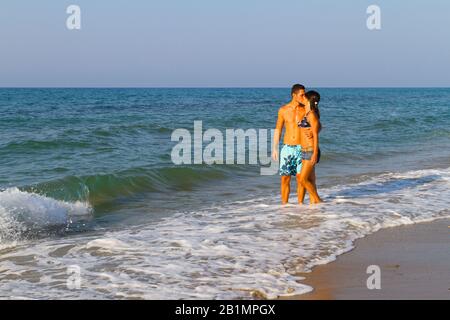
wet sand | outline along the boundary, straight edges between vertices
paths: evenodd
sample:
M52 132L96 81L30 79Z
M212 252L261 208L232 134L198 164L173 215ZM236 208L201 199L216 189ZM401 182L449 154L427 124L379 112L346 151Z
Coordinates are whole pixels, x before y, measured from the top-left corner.
M356 246L353 250L338 257L336 261L325 265L315 267L311 273L302 274L306 279L301 282L313 287L314 291L307 294L285 298L284 299L316 300L333 299L450 299L450 219L441 219L436 221L384 229L357 241ZM366 273L367 267L371 265L376 265L380 267L381 275L381 290L367 288L367 279L372 275Z

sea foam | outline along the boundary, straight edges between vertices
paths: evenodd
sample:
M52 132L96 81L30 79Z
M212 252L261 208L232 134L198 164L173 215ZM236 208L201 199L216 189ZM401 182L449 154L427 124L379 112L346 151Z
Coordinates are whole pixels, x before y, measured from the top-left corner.
M5 241L19 240L24 233L36 231L55 226L64 226L71 222L71 219L75 217L89 215L92 210L88 204L81 202L70 203L54 199L38 194L22 191L15 187L9 188L0 192L0 245L5 245Z
M326 202L313 207L296 205L280 206L278 195L218 205L193 212L184 212L150 223L117 230L44 241L2 254L0 297L18 296L32 298L95 298L194 299L230 299L254 297L272 298L309 292L312 288L302 283L303 278L299 273L308 272L315 266L333 261L337 256L352 249L356 240L380 229L450 217L450 169L434 169L377 175L361 182L322 188L320 192ZM79 265L82 276L82 289L74 291L65 289L67 265ZM15 263L31 256L34 260L29 263ZM19 283L7 275L22 275ZM28 279L28 274L33 274L35 279Z

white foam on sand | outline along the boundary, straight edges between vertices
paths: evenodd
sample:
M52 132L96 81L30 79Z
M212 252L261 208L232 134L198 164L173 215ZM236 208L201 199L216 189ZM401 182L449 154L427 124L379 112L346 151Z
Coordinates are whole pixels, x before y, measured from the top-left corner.
M370 178L364 182L347 185L340 185L320 190L327 203L312 207L292 205L283 207L278 204L278 196L231 203L195 212L182 213L145 225L136 226L123 230L106 232L95 235L80 235L54 240L47 240L0 255L0 266L4 266L0 275L0 297L17 296L31 298L91 298L200 299L230 299L250 297L272 298L309 292L312 288L303 284L298 272L310 271L313 266L333 261L336 256L352 249L355 240L380 229L450 217L450 169L385 174ZM78 265L81 271L81 290L70 290L66 288L67 266ZM13 274L20 275L20 280L11 280Z

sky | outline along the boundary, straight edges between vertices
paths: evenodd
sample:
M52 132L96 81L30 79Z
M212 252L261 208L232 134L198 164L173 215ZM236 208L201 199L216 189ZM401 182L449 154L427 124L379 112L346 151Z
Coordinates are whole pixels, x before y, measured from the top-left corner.
M450 1L446 0L348 0L344 1L328 0L131 0L39 0L2 0L0 6L0 87L288 87L297 82L313 87L450 87ZM66 27L67 7L73 3L81 8L81 30L70 30ZM368 5L378 5L381 10L381 30L369 30L366 25Z

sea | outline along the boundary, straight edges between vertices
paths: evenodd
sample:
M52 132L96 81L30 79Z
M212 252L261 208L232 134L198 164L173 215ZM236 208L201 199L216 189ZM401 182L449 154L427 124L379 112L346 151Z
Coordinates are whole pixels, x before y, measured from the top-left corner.
M307 293L315 289L303 283L304 275L318 265L330 263L340 255L353 249L356 240L382 229L450 217L450 88L313 88L321 93L320 111L323 129L320 134L321 161L316 167L318 191L325 203L314 206L297 204L293 178L290 205L280 205L280 178L278 174L262 174L263 163L189 163L174 163L173 149L180 142L173 132L190 132L194 138L195 122L201 121L203 132L212 129L224 135L227 129L257 130L274 128L278 109L290 100L290 88L1 88L0 93L0 299L267 299ZM243 152L249 151L249 142Z

